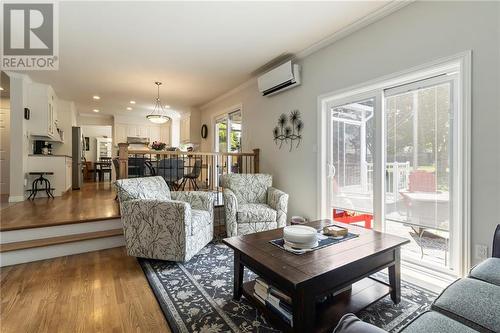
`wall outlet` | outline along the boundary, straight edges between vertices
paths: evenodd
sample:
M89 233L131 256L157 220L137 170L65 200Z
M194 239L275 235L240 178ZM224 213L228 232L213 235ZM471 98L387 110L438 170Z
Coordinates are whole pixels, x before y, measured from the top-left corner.
M480 261L487 259L488 253L488 246L483 244L476 244L475 247L475 256L477 260L482 260Z

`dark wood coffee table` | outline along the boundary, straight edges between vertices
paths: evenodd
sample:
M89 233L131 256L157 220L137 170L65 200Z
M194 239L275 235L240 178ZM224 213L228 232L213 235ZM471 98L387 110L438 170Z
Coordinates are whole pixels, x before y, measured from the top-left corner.
M334 224L348 228L350 232L357 233L359 237L301 255L291 254L269 243L270 240L282 237L282 228L279 229L224 239L224 243L234 250L234 298L239 299L243 295L258 308L275 327L287 332L326 332L332 329L343 315L350 312L355 313L390 294L392 301L396 304L400 302L400 247L410 241L406 239L352 225L324 220L309 222L309 226L319 229L327 225ZM244 266L291 297L293 305L293 328L254 297L254 281L243 283ZM389 285L369 276L386 268L389 272ZM350 286L353 287L335 296L331 295Z

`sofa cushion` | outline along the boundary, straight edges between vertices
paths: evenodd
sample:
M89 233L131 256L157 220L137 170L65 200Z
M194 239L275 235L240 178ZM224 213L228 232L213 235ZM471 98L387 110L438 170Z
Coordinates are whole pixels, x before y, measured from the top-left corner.
M434 311L428 311L423 313L416 318L412 321L399 332L402 333L423 333L421 332L430 333L473 333L477 332L477 331L459 322L449 318L444 315Z
M151 200L171 200L171 195L168 186L163 178L159 176L153 177L145 177L116 180L115 184L120 202L124 202L130 200L142 199Z
M210 223L210 214L208 211L192 209L191 212L191 235L197 234L204 231L206 226Z
M350 313L343 316L335 328L332 333L386 333L386 331L379 328L371 324L362 321L353 314Z
M266 203L267 199L267 189L272 186L272 176L267 174L228 174L221 176L221 182L223 187L231 189L237 198L238 204L259 203Z
M277 212L266 204L244 204L238 206L237 217L237 221L240 223L268 222L275 222L276 220Z
M473 268L470 273L470 277L477 279L494 284L500 287L500 258L489 258L484 261Z
M495 285L471 278L465 278L456 281L445 289L432 305L432 309L460 322L479 331L488 332L492 331L496 332L500 332L500 287Z

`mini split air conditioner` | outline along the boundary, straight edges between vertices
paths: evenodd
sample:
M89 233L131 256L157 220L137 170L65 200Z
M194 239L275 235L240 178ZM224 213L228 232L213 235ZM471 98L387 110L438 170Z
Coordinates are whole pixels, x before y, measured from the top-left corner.
M298 64L294 64L290 61L285 63L258 77L258 87L263 96L268 96L273 95L296 86L300 85L300 67Z

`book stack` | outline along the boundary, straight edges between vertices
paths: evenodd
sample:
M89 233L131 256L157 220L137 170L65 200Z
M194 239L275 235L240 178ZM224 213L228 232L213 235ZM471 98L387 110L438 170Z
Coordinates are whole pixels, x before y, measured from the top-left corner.
M293 328L292 301L290 297L278 289L273 286L271 286L265 281L259 277L255 281L254 292L254 296L263 304L269 309L279 316Z

